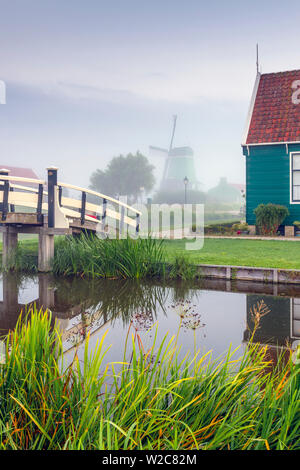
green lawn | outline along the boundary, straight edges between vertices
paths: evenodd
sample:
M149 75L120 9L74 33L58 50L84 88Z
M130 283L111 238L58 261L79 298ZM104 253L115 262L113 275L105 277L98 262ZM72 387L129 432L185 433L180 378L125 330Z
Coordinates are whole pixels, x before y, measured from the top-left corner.
M204 264L235 265L266 267L293 269L300 269L300 241L255 240L239 239L215 239L209 238L204 240L204 246L202 250L189 251L185 250L185 240L167 240L164 242L168 261L172 261L177 255L186 255L193 263ZM29 253L36 252L37 254L38 246L37 239L23 239L21 243ZM2 250L2 243L0 247Z
M185 241L181 240L165 241L166 250L169 262L177 255L186 255L191 261L200 264L236 265L296 269L300 269L300 242L269 240L216 239L205 239L203 249L196 251L185 251Z

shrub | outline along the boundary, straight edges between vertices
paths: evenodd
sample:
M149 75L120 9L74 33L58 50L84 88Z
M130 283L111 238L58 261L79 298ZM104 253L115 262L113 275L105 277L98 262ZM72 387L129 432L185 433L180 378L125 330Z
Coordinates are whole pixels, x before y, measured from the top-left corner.
M244 232L249 230L249 227L247 223L243 222L241 223L237 223L232 225L232 229L235 231L239 231Z
M227 222L216 224L211 224L204 227L204 233L207 234L231 234L232 232L232 228L233 224L239 224L239 221L233 222Z
M261 204L253 211L256 216L256 224L259 228L259 232L263 235L272 235L276 234L279 226L289 214L287 207L280 205L270 203L266 204Z

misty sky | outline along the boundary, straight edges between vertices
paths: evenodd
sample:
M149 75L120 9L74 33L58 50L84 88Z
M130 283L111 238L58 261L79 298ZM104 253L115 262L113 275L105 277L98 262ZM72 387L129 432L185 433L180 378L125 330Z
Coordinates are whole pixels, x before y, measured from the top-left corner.
M244 182L244 161L240 145L250 98L255 78L255 44L259 42L262 73L300 68L300 3L296 1L256 1L146 0L0 0L0 79L7 83L7 105L0 105L0 164L31 167L43 178L46 166L55 165L61 169L60 180L84 186L88 184L90 173L97 168L103 168L114 155L139 150L148 156L148 145L169 147L172 114L178 114L178 124L174 144L178 146L189 145L194 149L199 179L206 189L216 183L220 176L227 176L230 182Z

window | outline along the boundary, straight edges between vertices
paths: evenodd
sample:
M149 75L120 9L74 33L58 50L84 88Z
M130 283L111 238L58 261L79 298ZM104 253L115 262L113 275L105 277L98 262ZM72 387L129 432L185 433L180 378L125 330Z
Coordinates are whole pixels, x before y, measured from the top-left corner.
M296 153L291 155L291 174L292 182L291 187L292 195L292 201L295 202L300 202L300 153Z
M290 334L292 338L300 338L300 299L298 298L292 298L292 309L291 314L292 312L291 321L291 334Z

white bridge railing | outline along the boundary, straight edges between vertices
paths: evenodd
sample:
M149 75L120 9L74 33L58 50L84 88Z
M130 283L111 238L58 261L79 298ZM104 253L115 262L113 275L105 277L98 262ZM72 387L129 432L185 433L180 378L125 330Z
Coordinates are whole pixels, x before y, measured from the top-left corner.
M0 169L0 223L6 223L7 217L9 213L17 212L16 208L26 208L21 212L28 212L28 209L33 209L37 216L38 222L43 223L43 215L48 213L48 227L59 228L68 228L74 219L79 221L79 225L84 226L87 222L100 223L103 228L108 225L107 219L112 219L118 223L119 229L122 232L124 225L135 227L136 232L139 232L141 212L119 200L92 190L57 181L57 168L48 168L48 177L47 181L43 180L13 176L9 176L9 171L5 169ZM75 191L80 195L78 199L70 197L64 195L64 189ZM89 202L86 197L90 194L96 202Z

